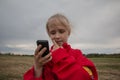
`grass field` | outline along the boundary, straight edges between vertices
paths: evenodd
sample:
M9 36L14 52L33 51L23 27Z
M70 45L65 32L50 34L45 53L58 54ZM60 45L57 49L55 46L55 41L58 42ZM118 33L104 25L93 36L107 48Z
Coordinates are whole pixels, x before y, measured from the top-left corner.
M23 80L22 77L25 71L27 71L33 64L33 57L29 56L16 56L4 55L0 55L0 80ZM94 63L96 65L99 76L99 80L119 80L120 78L120 58L90 58Z

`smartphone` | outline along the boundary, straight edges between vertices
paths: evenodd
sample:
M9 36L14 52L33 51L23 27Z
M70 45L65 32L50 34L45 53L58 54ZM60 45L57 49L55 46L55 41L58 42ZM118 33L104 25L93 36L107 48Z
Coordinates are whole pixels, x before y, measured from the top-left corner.
M48 40L38 40L36 41L37 47L40 43L42 46L42 47L39 51L45 47L48 49L43 53L42 57L46 56L49 52L49 45Z

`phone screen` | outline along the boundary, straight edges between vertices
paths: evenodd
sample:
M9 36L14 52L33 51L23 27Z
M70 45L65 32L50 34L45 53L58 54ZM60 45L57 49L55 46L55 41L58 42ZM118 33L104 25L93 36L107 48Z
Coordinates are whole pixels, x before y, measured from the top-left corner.
M42 47L40 50L45 47L48 49L43 53L42 57L46 56L49 52L49 45L48 40L37 40L36 42L38 47L39 43L40 45L41 43Z

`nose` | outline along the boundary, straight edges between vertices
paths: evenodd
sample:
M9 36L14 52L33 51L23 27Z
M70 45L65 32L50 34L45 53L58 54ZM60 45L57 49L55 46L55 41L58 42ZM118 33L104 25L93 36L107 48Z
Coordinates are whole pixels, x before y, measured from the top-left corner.
M60 34L58 33L56 33L55 36L55 38L60 38Z

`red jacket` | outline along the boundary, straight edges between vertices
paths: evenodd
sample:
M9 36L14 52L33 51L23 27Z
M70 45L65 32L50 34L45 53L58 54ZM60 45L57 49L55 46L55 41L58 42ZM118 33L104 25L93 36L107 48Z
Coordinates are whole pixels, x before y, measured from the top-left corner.
M98 76L96 70L96 69L93 63L85 57L83 56L81 51L76 49L73 49L69 46L71 45L65 44L64 43L63 48L60 48L52 52L52 60L45 65L44 66L43 72L41 76L39 78L35 78L34 73L34 67L33 67L24 74L24 80L98 80ZM91 69L91 70L93 74L92 78L88 73L83 67L84 66L85 66Z

